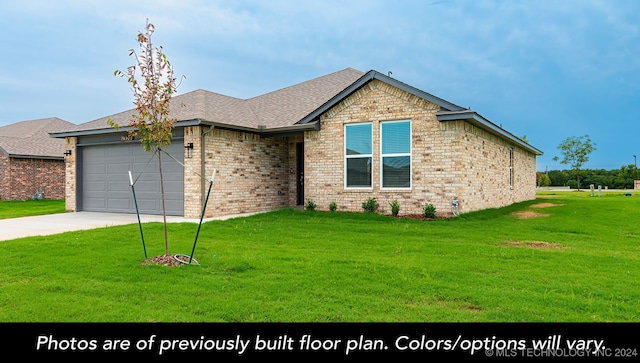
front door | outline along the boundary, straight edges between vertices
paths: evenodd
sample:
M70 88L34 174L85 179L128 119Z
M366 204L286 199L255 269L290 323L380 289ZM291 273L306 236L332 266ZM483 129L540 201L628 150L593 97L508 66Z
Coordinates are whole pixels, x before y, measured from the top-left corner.
M304 205L304 143L299 141L296 145L296 187L297 205Z

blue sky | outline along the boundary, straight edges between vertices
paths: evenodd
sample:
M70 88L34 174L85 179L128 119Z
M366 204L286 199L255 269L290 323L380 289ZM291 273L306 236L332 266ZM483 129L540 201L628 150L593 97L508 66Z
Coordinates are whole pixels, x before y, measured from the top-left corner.
M634 162L634 155L640 155L640 1L630 0L439 0L243 1L187 0L173 1L26 0L0 3L0 126L20 121L54 116L79 124L132 108L132 96L127 81L112 74L134 63L127 50L137 47L136 34L143 30L147 19L156 26L154 45L162 45L178 76L185 76L178 93L202 89L241 98L248 98L349 67L391 73L394 78L464 107L469 107L516 135L524 136L545 154L537 159L538 171L567 168L551 159L558 154L557 145L568 137L589 134L597 146L584 168L616 169Z

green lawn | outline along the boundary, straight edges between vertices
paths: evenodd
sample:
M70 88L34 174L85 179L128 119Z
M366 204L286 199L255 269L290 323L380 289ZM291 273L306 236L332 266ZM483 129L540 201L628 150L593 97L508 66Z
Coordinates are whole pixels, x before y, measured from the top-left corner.
M604 193L602 197L592 197L586 192L546 193L540 193L537 200L502 208L465 214L453 220L419 221L361 213L308 212L290 209L238 219L203 224L194 257L200 264L175 267L142 264L144 256L137 224L0 242L0 251L5 259L0 266L0 321L141 322L548 322L640 322L640 225L640 195L626 197L621 193ZM197 224L169 224L170 252L190 255ZM145 224L144 228L148 254L152 256L164 253L162 224Z
M12 218L47 214L60 213L65 212L65 200L54 200L46 199L44 200L9 201L0 201L0 219Z

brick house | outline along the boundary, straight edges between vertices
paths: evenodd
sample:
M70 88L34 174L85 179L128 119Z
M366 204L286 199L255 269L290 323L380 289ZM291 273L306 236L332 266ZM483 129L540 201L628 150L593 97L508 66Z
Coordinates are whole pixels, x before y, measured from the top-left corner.
M497 207L535 198L536 158L542 152L471 110L458 106L375 71L363 72L349 68L250 99L239 99L199 89L173 98L172 114L176 119L173 143L162 153L168 214L196 218L200 215L208 184L201 176L208 177L216 170L215 181L207 207L206 217L262 211L299 205L313 199L320 210L327 210L331 202L336 202L340 211L362 211L361 203L370 198L378 198L382 212L388 212L388 202L397 199L401 204L400 214L421 213L425 203L433 203L440 212L449 212L453 198L458 198L462 212ZM143 152L139 142L126 138L126 127L116 130L107 126L106 117L51 135L66 140L66 149L73 150L66 163L66 193L67 209L135 213L128 172L136 178L136 195L141 213L161 213L157 172L157 158ZM127 125L134 109L110 116L115 123Z
M65 141L51 138L48 133L70 128L76 125L57 118L46 118L19 122L6 126L0 127L0 200L24 200L32 198L38 191L42 192L44 198L53 199L63 199L65 195L64 185L65 181L65 165L64 161Z

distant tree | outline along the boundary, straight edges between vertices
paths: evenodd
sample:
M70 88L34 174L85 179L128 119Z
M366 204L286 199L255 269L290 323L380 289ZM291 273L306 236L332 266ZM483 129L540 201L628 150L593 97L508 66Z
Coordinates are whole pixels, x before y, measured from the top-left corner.
M560 151L563 157L560 161L558 156L553 157L554 162L559 160L561 164L569 165L574 173L577 177L577 189L580 190L580 170L583 164L589 160L589 154L595 150L595 142L593 144L588 134L580 137L571 136L566 139L557 147Z
M536 174L537 183L539 187L546 187L551 185L551 180L548 175L547 173L539 172L537 172Z
M128 53L135 58L135 64L129 67L125 71L115 70L114 75L127 78L133 92L136 111L129 123L130 128L128 134L140 140L145 152L153 152L158 157L161 195L164 223L165 255L169 253L164 189L163 180L161 151L163 147L169 146L173 135L173 123L177 120L169 116L171 96L176 93L178 86L173 72L173 68L163 51L163 47L153 47L151 37L155 29L154 25L147 21L145 33L139 33L137 38L139 45L139 53L132 49ZM110 118L109 123L112 127L119 128Z
M630 164L625 166L623 165L617 175L617 183L622 187L619 189L626 188L633 188L636 171L635 164Z
M569 178L569 176L568 172L564 171L556 170L549 170L548 173L547 173L550 179L551 183L550 185L555 186L566 186Z

